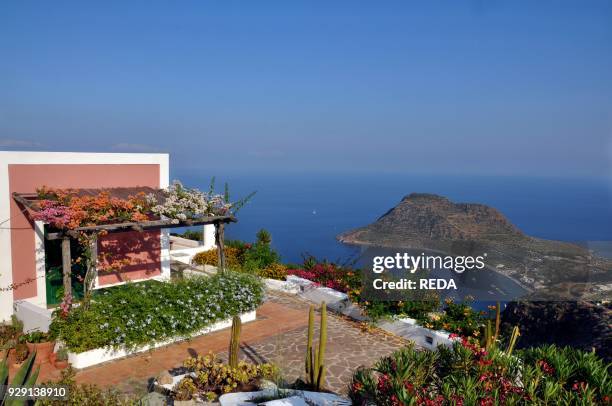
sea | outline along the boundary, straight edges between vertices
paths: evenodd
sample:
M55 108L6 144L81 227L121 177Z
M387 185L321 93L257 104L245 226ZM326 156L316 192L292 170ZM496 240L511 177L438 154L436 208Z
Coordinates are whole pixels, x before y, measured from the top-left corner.
M237 200L255 191L255 195L237 214L238 222L227 227L226 238L253 241L258 230L265 229L271 233L273 246L287 263L300 263L305 254L341 263L351 263L360 255L360 248L339 243L336 238L339 233L371 223L397 204L404 196L414 192L439 194L457 202L481 203L497 208L514 224L525 233L534 237L580 243L604 256L612 257L612 181L608 179L577 179L493 176L459 176L392 174L304 173L296 174L269 173L241 173L229 175L223 174L216 177L217 190L222 193L225 181L229 186L231 200ZM172 176L188 186L208 190L212 174L176 171Z
M361 268L369 254L362 248L337 242L337 235L345 231L370 224L400 202L403 197L413 192L438 194L457 202L482 203L496 208L524 233L536 237L578 243L592 250L599 255L612 258L612 182L604 179L573 179L526 177L413 175L409 174L353 174L339 173L265 174L243 173L216 177L217 190L222 193L225 182L229 185L230 197L233 202L255 191L255 195L237 214L238 222L226 227L226 238L255 241L257 230L266 229L272 234L272 246L281 256L282 262L300 264L307 255ZM471 305L478 310L486 310L489 305L500 302L503 309L508 302L521 297L528 292L513 280L491 270L467 281L456 290L442 291L441 298L448 297L460 301L469 295L477 300ZM210 174L190 172L183 174L177 172L175 176L187 186L208 190L211 178Z

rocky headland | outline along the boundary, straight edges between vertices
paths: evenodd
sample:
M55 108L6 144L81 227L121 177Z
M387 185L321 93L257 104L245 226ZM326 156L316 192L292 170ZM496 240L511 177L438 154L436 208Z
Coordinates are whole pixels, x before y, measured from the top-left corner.
M452 255L479 255L486 254L488 266L518 282L534 294L545 294L547 298L574 300L605 300L609 297L612 286L612 261L598 256L584 247L573 243L536 238L526 235L495 208L475 203L455 203L442 196L431 194L413 193L404 197L400 203L388 211L372 224L342 233L337 237L339 241L349 244L412 249L424 249L440 251Z

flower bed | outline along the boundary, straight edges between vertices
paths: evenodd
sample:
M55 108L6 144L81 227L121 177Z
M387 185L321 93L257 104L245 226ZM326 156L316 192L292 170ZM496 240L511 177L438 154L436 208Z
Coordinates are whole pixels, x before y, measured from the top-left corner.
M587 405L608 404L612 388L609 378L610 365L605 363L594 354L572 349L552 346L528 349L511 356L493 347L487 350L465 338L450 348L440 348L439 352L417 351L411 345L387 357L383 358L371 369L360 369L355 372L349 392L354 404L401 405L406 404L441 405L583 404Z
M111 288L95 296L89 308L76 307L66 317L57 312L51 325L51 330L73 354L106 347L129 350L167 340L183 337L188 337L218 322L228 319L235 315L253 311L260 305L263 299L263 287L258 279L246 274L228 273L211 277L197 277L166 283L150 281Z
M437 330L443 330L449 333L478 336L485 319L486 313L474 311L471 307L469 297L463 303L456 303L451 300L446 300L441 308L438 297L424 297L420 300L367 300L361 295L363 281L361 271L327 262L318 262L313 258L308 258L304 264L304 268L287 270L287 274L312 281L319 286L347 294L351 302L358 306L373 320L391 317L411 318L426 329Z
M127 348L118 348L115 346L108 346L77 353L73 352L68 352L68 360L73 367L79 369L128 356L133 354L150 350L171 344L178 341L220 330L228 328L232 325L232 319L228 318L214 323L200 330L194 332L187 336L172 337L166 340L156 341L148 344ZM245 323L256 320L256 310L240 314L241 322Z

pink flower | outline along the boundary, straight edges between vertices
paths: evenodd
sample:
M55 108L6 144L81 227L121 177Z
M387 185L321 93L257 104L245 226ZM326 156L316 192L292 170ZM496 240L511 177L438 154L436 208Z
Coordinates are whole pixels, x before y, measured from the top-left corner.
M71 216L69 208L55 201L44 200L39 203L41 210L32 214L32 219L36 221L42 221L48 224L50 224L58 228L65 228L69 223L71 219Z

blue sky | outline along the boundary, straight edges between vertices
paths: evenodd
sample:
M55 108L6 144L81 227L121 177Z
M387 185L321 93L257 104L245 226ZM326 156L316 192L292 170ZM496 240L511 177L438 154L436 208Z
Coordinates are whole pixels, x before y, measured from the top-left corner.
M270 171L299 172L314 171L444 173L562 176L609 176L612 168L612 1L581 1L361 2L235 1L135 2L42 2L14 1L0 4L0 149L19 149L134 152L170 152L175 170L222 168L234 172Z

